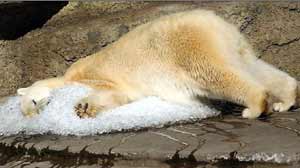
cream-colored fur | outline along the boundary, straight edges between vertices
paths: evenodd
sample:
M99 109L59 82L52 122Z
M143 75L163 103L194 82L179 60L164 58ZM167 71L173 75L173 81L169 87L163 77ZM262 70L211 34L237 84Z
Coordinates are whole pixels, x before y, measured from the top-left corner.
M80 117L94 117L99 111L118 106L151 95L170 101L187 104L195 102L197 96L203 96L231 101L248 107L242 113L243 118L256 118L262 113L268 112L268 99L270 95L280 100L272 105L275 111L285 111L295 104L296 99L297 81L285 73L258 59L252 49L244 38L234 26L226 22L211 11L203 10L189 11L162 17L154 21L139 26L99 52L78 61L69 68L63 77L39 81L27 89L21 89L20 93L25 97L22 103L22 110L25 115L35 113L32 106L31 100L40 101L32 96L36 87L43 87L45 92L49 92L45 88L57 88L69 83L81 83L94 88L94 92L77 104L75 110Z

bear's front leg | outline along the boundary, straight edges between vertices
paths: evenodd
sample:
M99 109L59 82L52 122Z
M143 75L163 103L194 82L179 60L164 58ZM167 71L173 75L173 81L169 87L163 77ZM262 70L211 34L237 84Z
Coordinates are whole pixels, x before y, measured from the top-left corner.
M128 97L125 95L117 91L107 90L103 90L99 91L95 91L88 96L84 98L83 98L75 105L74 109L77 115L81 118L95 118L98 113L100 112L107 111L116 107L120 106L129 102Z

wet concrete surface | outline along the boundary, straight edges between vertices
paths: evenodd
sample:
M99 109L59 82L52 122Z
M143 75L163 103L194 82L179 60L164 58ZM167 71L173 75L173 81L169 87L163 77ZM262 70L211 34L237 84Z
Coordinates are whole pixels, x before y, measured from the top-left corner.
M202 167L223 168L241 167L250 168L254 167L295 168L300 167L300 109L293 112L277 113L269 117L256 120L250 120L242 119L238 116L226 115L190 124L181 124L159 129L150 129L137 132L130 132L91 136L78 137L74 136L44 135L24 135L4 136L0 137L0 167L113 167Z

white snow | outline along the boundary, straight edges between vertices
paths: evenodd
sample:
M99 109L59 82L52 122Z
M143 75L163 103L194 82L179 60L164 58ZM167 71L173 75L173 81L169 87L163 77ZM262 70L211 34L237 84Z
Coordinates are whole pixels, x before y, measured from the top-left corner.
M299 154L295 154L291 153L290 154L280 153L269 153L259 152L261 153L247 154L249 155L243 154L239 154L237 155L237 159L240 161L247 161L264 162L274 163L285 164L299 161L300 156Z
M23 116L20 110L20 96L10 97L5 103L0 105L0 135L9 135L16 134L21 132L27 134L37 134L50 133L64 135L89 135L107 133L114 131L131 130L136 130L148 127L161 127L165 125L183 121L190 121L202 119L218 115L219 112L204 105L205 104L189 105L181 105L167 102L155 97L148 97L135 102L118 107L109 111L99 113L96 118L80 119L74 111L74 106L80 99L88 94L89 90L88 88L76 85L72 86L68 86L51 91L50 102L39 115L29 118Z

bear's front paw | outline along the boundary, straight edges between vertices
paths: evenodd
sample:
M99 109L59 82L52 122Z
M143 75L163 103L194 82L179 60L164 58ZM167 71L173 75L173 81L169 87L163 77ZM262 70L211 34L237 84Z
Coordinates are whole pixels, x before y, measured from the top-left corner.
M243 118L252 119L258 118L261 114L261 112L255 111L250 110L252 109L247 108L243 110L242 115Z
M273 111L278 112L284 112L289 110L293 104L281 103L282 102L278 103L274 103L273 106Z
M74 108L77 115L78 116L81 118L95 118L98 112L101 111L101 107L99 106L97 106L89 100L88 96L87 98L84 98L77 103Z

